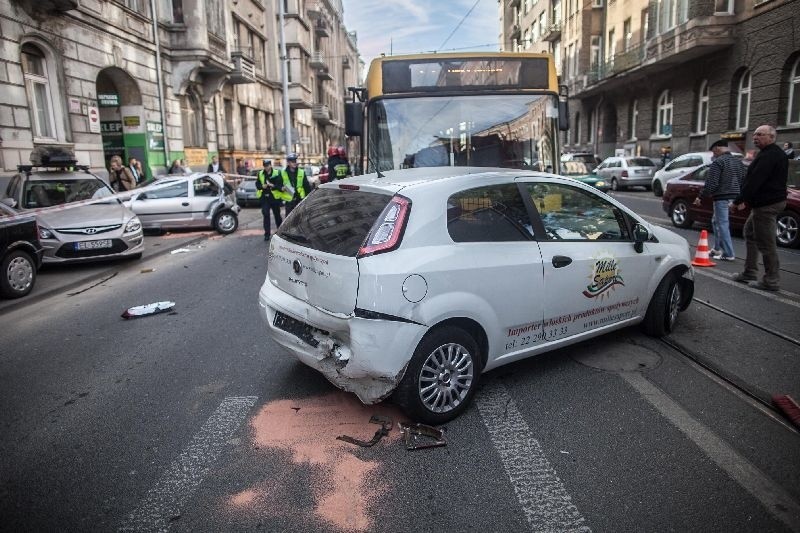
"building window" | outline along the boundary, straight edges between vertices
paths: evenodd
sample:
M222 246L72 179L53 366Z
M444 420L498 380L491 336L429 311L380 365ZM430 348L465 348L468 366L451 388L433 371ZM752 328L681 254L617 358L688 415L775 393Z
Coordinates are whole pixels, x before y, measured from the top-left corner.
M553 0L552 5L553 5L552 10L552 23L557 26L561 21L562 17L561 16L561 4L560 0Z
M737 95L736 118L736 129L747 129L749 121L750 96L751 90L751 74L749 70L742 73L739 80Z
M598 8L603 6L604 5L603 0L592 0L592 7Z
M127 8L137 13L146 14L143 0L124 0L123 3Z
M658 27L660 34L686 21L688 16L688 0L658 0Z
M640 24L641 29L639 41L642 47L648 36L649 24L649 9L644 9L641 13L641 26Z
M540 35L542 35L546 33L546 29L547 21L546 14L544 11L540 13L538 23L539 21L539 27Z
M715 0L715 15L731 15L735 13L734 0Z
M656 134L660 136L672 136L672 130L673 100L669 90L664 90L659 97L657 105L657 129Z
M249 130L249 126L250 122L247 115L247 107L240 104L240 111L239 115L240 121L239 120L242 139L242 143L241 145L244 150L250 150L251 148L250 137L251 139L251 133Z
M573 143L577 146L580 142L581 138L581 117L580 112L575 114L574 135Z
M607 60L612 60L616 54L616 48L615 29L611 29L608 33L608 51Z
M537 40L539 33L540 33L539 28L538 20L534 20L532 24L531 31L531 36L532 40Z
M181 99L181 110L183 126L184 146L193 147L201 147L205 145L205 135L203 106L200 100L194 92L190 91Z
M794 125L800 124L800 56L795 62L789 78L789 94L787 119L787 123Z
M588 136L587 140L590 144L594 143L595 137L595 120L596 114L594 110L590 110L588 116L587 120L588 132Z
M530 48L531 44L531 38L530 33L528 29L526 29L524 33L523 40L525 44L524 47L526 49Z
M209 32L220 37L225 37L225 26L224 3L219 0L206 0L205 7L206 7L207 27Z
M628 122L629 140L636 140L637 138L636 132L638 120L638 100L633 100L629 108L628 118Z
M601 59L600 39L600 35L592 35L590 39L590 69L597 70L599 67Z
M24 43L21 49L21 60L25 86L33 120L33 135L35 140L56 140L58 137L55 119L56 113L56 103L53 99L53 94L61 94L53 84L56 78L52 73L52 64L48 60L43 50L37 46L30 43Z
M623 23L623 51L626 52L631 49L632 35L632 30L631 19L629 16Z
M709 92L707 80L703 80L698 91L696 132L705 134L707 131L708 116L709 104Z

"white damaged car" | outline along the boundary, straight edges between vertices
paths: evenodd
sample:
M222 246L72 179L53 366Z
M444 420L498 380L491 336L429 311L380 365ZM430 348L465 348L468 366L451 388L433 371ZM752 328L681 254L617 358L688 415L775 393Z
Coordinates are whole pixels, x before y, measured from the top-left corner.
M459 415L469 404L481 374L502 365L638 323L647 333L659 336L670 332L692 299L694 283L690 249L686 240L666 229L653 226L610 197L576 180L536 172L442 167L398 170L327 183L308 196L286 219L270 243L267 275L259 293L260 310L271 336L304 363L322 372L336 386L356 394L365 404L377 403L391 394L413 419L440 424Z

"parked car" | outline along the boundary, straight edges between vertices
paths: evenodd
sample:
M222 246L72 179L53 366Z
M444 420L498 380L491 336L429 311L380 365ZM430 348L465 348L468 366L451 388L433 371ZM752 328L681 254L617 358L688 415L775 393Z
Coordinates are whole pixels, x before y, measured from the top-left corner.
M140 219L118 199L103 180L89 172L87 167L77 165L76 160L53 157L43 160L33 154L34 165L19 165L18 173L11 178L5 192L12 207L21 211L35 210L40 241L44 249L43 260L44 264L103 260L140 257L145 246ZM96 199L94 203L72 206L68 204ZM38 211L43 208L52 208L57 206L61 208Z
M671 160L662 168L656 171L652 180L652 190L655 196L661 196L666 188L666 185L669 180L676 177L682 177L703 165L707 165L711 163L713 156L711 151L705 152L694 152L681 155ZM738 157L743 157L743 155L735 152L734 155Z
M592 186L604 192L609 190L609 185L599 176L591 171L588 164L580 161L568 161L560 163L561 170L560 175L567 176Z
M237 204L232 186L226 182L220 174L210 173L195 173L188 176L172 176L157 181L151 185L136 190L127 203L139 217L144 228L158 230L188 228L212 228L222 234L232 234L238 227L238 215L240 208Z
M0 202L0 296L7 298L19 298L28 294L34 287L38 270L42 261L43 249L38 237L38 228L35 216L31 215L11 220L19 214L4 203Z
M236 204L241 207L256 206L260 205L260 199L256 196L257 192L257 187L256 178L244 178L239 184L236 189Z
M600 158L591 153L581 152L577 152L571 153L562 154L561 159L562 162L573 161L577 161L581 162L586 163L590 171L594 171L594 170L602 161Z
M610 188L615 191L625 189L632 186L642 186L649 190L651 187L651 181L654 174L656 167L652 160L646 157L608 157L593 171L610 184Z
M706 177L708 170L708 165L704 165L682 177L676 178L669 181L662 198L662 207L676 227L685 228L690 228L695 222L710 225L713 214L713 204L711 198L703 197L699 206L695 206L693 202L705 184ZM777 245L784 247L800 247L800 190L793 187L787 187L787 202L785 210L777 216ZM730 211L729 222L732 229L741 231L750 211L748 207L743 210L734 209Z
M690 304L694 288L690 249L684 237L650 224L620 203L573 179L524 171L440 167L387 171L378 179L370 174L324 184L295 208L270 241L268 272L259 293L259 308L270 335L302 362L316 369L338 387L355 393L364 403L375 404L391 394L412 418L437 425L458 416L470 402L482 372L640 322L649 334L663 335L674 329L679 313Z

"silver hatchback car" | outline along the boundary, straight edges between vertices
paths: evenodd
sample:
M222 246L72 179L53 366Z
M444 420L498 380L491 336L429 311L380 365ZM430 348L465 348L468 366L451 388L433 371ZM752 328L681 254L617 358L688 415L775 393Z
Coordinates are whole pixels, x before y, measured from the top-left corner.
M158 230L188 228L212 228L222 234L232 234L238 227L238 215L240 208L237 204L233 188L220 174L210 173L197 173L187 176L170 177L158 180L152 184L135 191L126 203L139 217L144 228Z
M595 173L602 177L606 183L609 183L612 190L619 190L634 186L643 186L649 191L651 187L652 178L656 170L656 165L651 159L644 157L608 157L595 169Z
M32 211L36 216L39 228L39 237L44 250L43 263L62 263L101 260L130 257L137 258L141 256L144 246L142 228L138 217L118 200L106 183L83 167L75 165L70 167L20 166L20 172L11 178L6 191L8 205L22 211ZM80 203L74 206L69 204L88 201L92 203Z

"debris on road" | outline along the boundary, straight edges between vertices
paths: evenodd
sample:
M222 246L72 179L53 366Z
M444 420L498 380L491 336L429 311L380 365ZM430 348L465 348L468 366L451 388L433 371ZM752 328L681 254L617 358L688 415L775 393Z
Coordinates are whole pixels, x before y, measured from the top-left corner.
M153 268L145 268L140 270L140 273L144 274L145 273L151 273L155 271L157 269Z
M192 251L191 249L187 248L183 247L185 248L178 248L174 250L173 250L169 253L172 255L183 253L188 253Z
M363 441L349 436L343 435L337 436L336 439L351 443L363 447L369 447L373 446L385 436L387 436L393 427L393 422L390 417L379 415L374 415L369 419L369 423L380 424L381 428L377 430L373 437L370 441Z
M772 395L772 402L796 427L800 428L800 406L790 395Z
M127 319L138 318L154 314L163 313L170 310L175 306L175 302L167 301L163 301L150 304L132 307L126 310L120 317Z
M419 423L413 424L401 423L397 424L404 435L407 450L414 450L445 446L447 443L444 435L444 431L428 425Z

